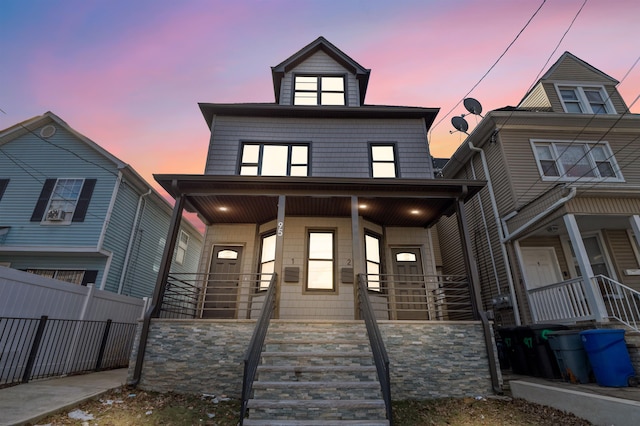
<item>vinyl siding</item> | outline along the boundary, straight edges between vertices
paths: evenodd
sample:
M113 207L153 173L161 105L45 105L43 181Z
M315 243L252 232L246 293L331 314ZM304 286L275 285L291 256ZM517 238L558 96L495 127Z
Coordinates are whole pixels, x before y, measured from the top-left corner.
M519 107L527 109L531 109L539 111L552 111L552 106L549 100L547 93L543 84L538 84L531 92L527 98L520 103Z
M113 164L65 130L59 128L55 135L44 141L32 134L23 135L3 145L2 149L5 155L0 156L0 168L3 172L3 176L11 176L11 181L0 203L0 215L4 225L12 227L4 242L4 247L30 245L41 246L96 247L118 172ZM93 178L97 180L84 222L73 222L68 225L43 225L39 222L31 222L30 218L46 178Z
M639 269L640 265L632 247L632 243L626 230L605 230L603 232L609 253L614 264L615 269L619 281L637 291L640 291L640 276L634 275L628 275L625 271L631 269Z
M370 177L369 150L369 142L383 142L396 143L400 177L405 178L416 178L429 179L433 178L432 167L422 120L339 119L249 118L217 116L212 137L205 174L232 175L237 174L238 160L242 142L311 143L311 175L325 177Z
M322 51L318 51L299 65L284 75L281 87L280 100L280 104L285 105L293 105L293 78L294 74L337 75L342 74L346 75L347 95L347 106L359 106L359 87L355 75L348 73L348 71Z
M111 217L107 227L103 244L104 248L113 253L113 256L108 277L105 285L105 289L113 292L117 292L121 275L124 267L124 259L127 251L137 204L138 196L137 192L124 180L119 186Z

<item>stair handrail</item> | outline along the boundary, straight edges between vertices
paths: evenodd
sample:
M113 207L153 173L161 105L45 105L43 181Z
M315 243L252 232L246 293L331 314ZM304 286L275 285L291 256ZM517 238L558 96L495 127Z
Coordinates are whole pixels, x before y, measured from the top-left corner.
M266 292L265 299L248 347L244 356L244 366L242 396L239 424L242 426L247 412L247 407L261 354L267 332L271 318L275 310L275 291L277 274L273 274Z
M371 302L368 293L366 278L364 274L358 274L358 297L361 314L366 326L371 347L385 405L387 418L390 426L393 426L392 414L390 381L389 358L379 329Z
M635 331L640 332L640 292L621 283L605 275L597 275L593 277L596 287L600 289L607 311L607 316L617 320Z

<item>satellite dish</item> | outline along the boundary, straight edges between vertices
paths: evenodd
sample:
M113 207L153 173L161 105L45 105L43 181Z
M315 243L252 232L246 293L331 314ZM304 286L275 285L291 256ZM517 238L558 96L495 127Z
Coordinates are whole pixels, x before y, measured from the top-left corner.
M482 107L480 103L476 99L472 98L468 98L464 99L463 103L466 109L471 113L476 115L480 115L482 111Z
M461 132L466 133L468 129L468 124L464 118L459 116L456 116L451 119L451 122L454 128Z

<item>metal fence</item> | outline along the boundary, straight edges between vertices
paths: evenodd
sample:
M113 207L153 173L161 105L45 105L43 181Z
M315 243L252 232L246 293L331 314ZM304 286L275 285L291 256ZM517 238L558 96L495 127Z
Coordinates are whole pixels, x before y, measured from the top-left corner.
M0 317L0 386L24 383L34 379L66 375L82 372L127 367L134 338L136 323L121 323L110 321L89 321L50 319L45 315L40 318L10 318Z

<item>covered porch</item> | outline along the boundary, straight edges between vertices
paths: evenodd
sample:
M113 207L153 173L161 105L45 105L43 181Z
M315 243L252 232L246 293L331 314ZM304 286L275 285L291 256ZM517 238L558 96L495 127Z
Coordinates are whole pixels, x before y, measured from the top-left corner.
M603 212L603 209L615 209L625 205L625 200L611 200L577 199L539 223L533 230L512 243L524 281L524 288L533 323L560 323L573 324L586 321L617 324L640 332L640 241L640 215L622 211ZM587 204L600 207L590 207L591 212L584 212Z
M474 259L469 257L470 249L464 204L484 186L483 181L384 179L293 178L201 175L157 175L156 179L176 200L172 222L157 283L156 317L254 319L261 308L269 281L275 281L275 319L359 319L357 288L358 276L365 280L378 319L395 320L437 320L478 319L478 309ZM185 210L196 214L208 227L204 254L198 274L174 274L163 261L174 252L177 242L177 223ZM443 215L457 212L460 240L469 273L465 276L443 276L435 264L432 236L428 229ZM310 235L316 230L331 239L331 253L312 254Z

